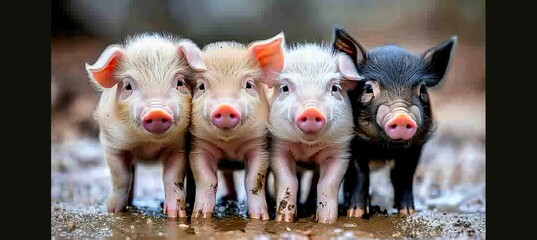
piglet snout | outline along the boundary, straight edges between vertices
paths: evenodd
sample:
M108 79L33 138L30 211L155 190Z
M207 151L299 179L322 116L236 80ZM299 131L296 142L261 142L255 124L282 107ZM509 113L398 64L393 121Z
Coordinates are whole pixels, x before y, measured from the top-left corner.
M241 116L240 112L235 109L234 107L229 104L220 104L211 114L211 120L214 125L219 128L223 129L227 129L235 127L240 122Z
M326 119L323 113L316 107L307 107L296 117L295 122L295 123L299 129L305 133L316 133L320 131L326 124Z
M158 109L153 109L146 113L142 118L142 124L143 126L148 132L156 134L160 134L166 132L171 126L173 121L173 117L163 109L157 108Z
M416 123L408 114L404 113L400 113L395 115L389 120L385 123L384 129L389 138L396 140L397 139L409 140L408 139L412 138L416 131L417 127Z

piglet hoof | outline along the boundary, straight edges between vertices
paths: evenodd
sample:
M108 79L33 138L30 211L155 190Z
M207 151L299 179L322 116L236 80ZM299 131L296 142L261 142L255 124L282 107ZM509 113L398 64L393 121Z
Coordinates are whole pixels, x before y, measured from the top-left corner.
M108 206L108 210L107 208L108 213L115 213L124 212L126 211L127 201L128 200L126 196L124 197L112 197L109 199Z
M262 213L250 213L249 216L250 219L257 219L264 220L268 220L270 219L269 215L267 211L266 211Z
M167 214L168 218L186 218L186 212L185 207L180 205L181 200L177 199L178 200L172 201L166 200L163 207L163 214Z
M336 222L337 222L337 215L335 216L327 216L324 214L317 213L315 219L318 223L328 224L332 224ZM326 216L322 216L323 215L324 215Z
M363 216L365 216L364 215L366 211L364 209L360 208L357 208L353 209L348 209L347 212L347 217L355 218L359 218Z
M278 212L275 216L275 221L292 222L294 221L294 213L290 213L278 214Z
M192 217L197 218L212 218L213 211L214 207L214 203L210 204L205 203L201 203L197 201L196 202L193 209L192 216Z
M201 209L197 211L193 211L192 217L195 218L211 219L212 218L212 214L214 213L210 212L203 212Z
M415 214L415 209L414 209L410 207L405 207L407 208L399 209L399 214L402 215L410 215Z

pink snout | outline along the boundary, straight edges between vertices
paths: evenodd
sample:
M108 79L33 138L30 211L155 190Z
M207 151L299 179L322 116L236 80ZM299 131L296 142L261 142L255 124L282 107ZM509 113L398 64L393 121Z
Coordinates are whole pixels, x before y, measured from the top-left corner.
M168 113L162 109L155 109L150 111L142 117L142 124L143 126L148 132L156 134L160 134L166 132L171 126L173 121L173 117Z
M241 116L240 112L238 111L232 106L228 104L220 104L211 114L211 120L214 125L219 128L223 129L227 129L235 127L240 122Z
M408 114L404 113L399 113L393 117L385 124L384 129L389 138L396 140L399 139L407 140L413 137L416 131L417 127L416 123Z
M308 107L303 110L303 112L299 114L295 120L295 123L300 130L305 133L316 133L320 131L326 124L326 119L324 115L318 108L314 107Z

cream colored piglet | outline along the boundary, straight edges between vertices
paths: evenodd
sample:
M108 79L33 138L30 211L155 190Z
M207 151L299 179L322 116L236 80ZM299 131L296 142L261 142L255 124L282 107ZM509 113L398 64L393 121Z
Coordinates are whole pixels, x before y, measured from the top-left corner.
M190 162L196 185L196 192L193 217L211 217L215 206L217 185L217 169L222 168L231 161L245 162L245 185L247 196L248 213L251 218L262 219L269 219L265 197L265 180L269 161L267 141L267 121L269 104L265 94L265 87L261 84L273 82L274 77L280 72L283 66L283 57L284 35L281 33L268 40L254 42L248 46L233 42L218 42L207 45L203 50L203 61L208 70L196 79L192 107L192 129L193 141Z
M185 205L184 182L186 164L185 137L190 120L191 102L191 94L190 85L198 72L206 69L201 60L201 50L190 40L155 34L142 34L128 39L124 45L109 45L93 65L85 65L92 83L102 92L95 114L100 130L99 138L104 148L106 160L112 176L112 189L108 204L108 212L113 213L121 211L132 202L135 162L142 160L162 160L164 165L163 176L165 199L163 210L170 217L186 217Z

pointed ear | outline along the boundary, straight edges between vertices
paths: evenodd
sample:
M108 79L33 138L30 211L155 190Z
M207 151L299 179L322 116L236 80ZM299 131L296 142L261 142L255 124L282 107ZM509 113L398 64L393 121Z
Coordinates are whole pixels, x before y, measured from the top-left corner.
M285 37L283 32L279 33L279 34L272 38L265 40L253 42L248 49L249 53L252 57L258 61L264 73L265 77L261 81L269 86L274 85L277 81L277 75L283 70L284 64L284 55Z
M109 88L113 87L116 83L114 78L114 74L118 60L122 58L124 54L123 48L119 45L114 44L108 46L103 52L95 64L91 65L86 63L86 71L88 72L89 78L99 85L104 88Z
M179 43L179 53L180 55L184 55L187 61L187 62L191 68L197 71L203 71L207 70L207 69L202 60L202 53L199 47L194 43L189 40L183 40L183 41Z
M338 53L338 66L339 70L345 79L350 80L356 81L363 80L364 78L358 74L357 70L350 57L343 53Z
M352 60L354 65L359 65L367 60L367 53L363 47L346 32L343 28L339 27L334 27L334 34L332 44L333 48L337 51L343 52L349 56Z
M425 60L427 67L427 72L435 77L430 79L425 82L427 86L435 86L443 79L448 68L451 56L453 49L457 42L457 36L453 36L449 39L436 46L427 50L422 54L422 58Z

